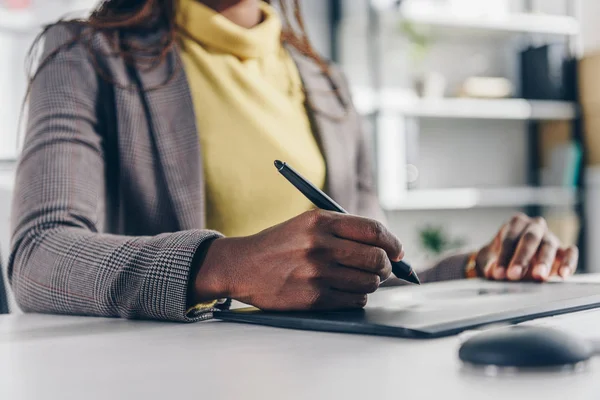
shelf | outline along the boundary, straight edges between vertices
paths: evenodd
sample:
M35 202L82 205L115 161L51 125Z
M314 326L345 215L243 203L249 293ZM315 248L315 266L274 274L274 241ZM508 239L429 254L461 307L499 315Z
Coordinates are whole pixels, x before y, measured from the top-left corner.
M516 13L498 17L497 18L489 16L474 17L457 15L443 10L422 12L407 9L400 11L400 20L421 27L427 28L431 34L438 36L482 34L488 35L493 34L507 35L520 34L541 34L567 36L574 36L581 33L581 25L575 17L566 16Z
M0 8L0 32L23 33L30 32L40 27L41 25L31 10L9 10L5 8Z
M405 199L398 204L383 204L384 208L389 211L422 210L448 210L484 208L522 207L532 205L551 207L572 206L577 203L578 197L576 189L556 187L533 188L529 187L515 187L513 188L496 188L478 189L474 188L456 189L440 189L407 191Z
M371 90L354 89L353 93L356 106L359 112L364 115L368 115L377 111L398 113L410 117L426 118L471 119L522 120L574 120L578 114L578 108L575 103L559 101L543 101L519 99L499 99L495 100L459 98L423 99L407 96L400 91L394 90L383 90L379 100Z

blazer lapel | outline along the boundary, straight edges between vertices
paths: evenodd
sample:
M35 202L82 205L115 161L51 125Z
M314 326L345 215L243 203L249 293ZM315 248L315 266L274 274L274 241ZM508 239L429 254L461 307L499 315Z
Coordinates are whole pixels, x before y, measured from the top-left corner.
M349 149L349 142L344 134L340 120L343 119L346 111L334 93L330 82L315 62L300 54L294 48L288 47L288 50L294 59L303 82L307 98L307 110L312 122L314 131L319 141L327 165L327 184L326 191L332 197L342 199L347 198L343 194L347 193L346 182L344 178L349 173L344 170L353 164L346 158L353 153Z
M157 155L177 218L178 226L182 230L203 228L205 224L204 185L200 146L193 104L188 82L178 51L171 51L166 60L159 67L148 71L138 68L137 72L146 102L148 115Z

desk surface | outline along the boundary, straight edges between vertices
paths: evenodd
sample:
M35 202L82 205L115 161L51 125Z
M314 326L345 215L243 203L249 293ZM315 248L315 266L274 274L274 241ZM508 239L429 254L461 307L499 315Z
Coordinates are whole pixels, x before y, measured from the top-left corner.
M540 398L546 399L597 399L600 392L600 360L593 361L588 372L570 375L540 374L490 378L463 371L457 356L459 337L430 341L416 341L387 338L282 330L212 321L190 325L39 315L13 315L0 318L0 399L24 400L139 399L254 399L267 400L296 399L430 399L441 398L466 400ZM582 330L600 332L600 311L589 311L575 319L586 323ZM567 322L571 330L578 328Z

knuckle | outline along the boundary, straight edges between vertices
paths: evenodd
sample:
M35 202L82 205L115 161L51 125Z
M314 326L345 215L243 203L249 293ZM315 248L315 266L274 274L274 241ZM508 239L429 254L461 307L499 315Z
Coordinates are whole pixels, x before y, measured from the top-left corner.
M578 257L579 255L579 248L576 246L571 246L570 249L573 255Z
M309 265L308 267L303 270L300 274L301 275L301 279L308 282L312 282L319 281L323 276L323 272L324 268L319 268L318 266L314 265Z
M547 224L546 220L542 217L537 217L533 218L533 223L545 227L547 226Z
M522 222L529 221L529 217L522 213L517 213L511 218L510 223L513 224L517 224Z
M311 309L315 309L322 305L324 301L324 294L320 291L314 291L309 297L308 301L308 305Z
M373 265L372 265L377 272L382 271L386 268L388 260L387 253L382 249L377 249L374 251L373 258Z
M557 249L560 245L559 239L556 236L552 235L548 235L544 237L543 244L547 247Z
M329 213L323 210L319 209L315 209L304 213L309 222L309 225L313 227L320 227L327 223L330 217Z
M539 240L539 235L535 232L531 230L529 230L523 235L523 239L526 243L530 243L535 242Z
M301 248L305 251L307 257L312 259L316 258L320 259L327 254L327 249L323 245L321 241L317 235L308 235L304 240Z
M552 247L548 246L543 246L537 257L541 262L550 263L556 258L557 252L557 248Z
M398 254L400 254L404 251L402 242L395 236L394 235L394 240L396 251L397 249Z
M567 253L570 257L576 261L579 257L579 248L576 246L570 246L567 251L569 252Z
M379 276L376 275L371 278L370 278L368 282L365 283L365 288L366 293L373 293L378 290L380 285L381 281Z
M336 248L330 250L331 256L331 258L335 261L343 264L343 262L351 258L352 258L350 250L346 248L342 247L336 247Z
M375 241L380 242L385 238L386 234L386 229L381 222L375 221L371 221L369 225L369 234Z
M380 275L379 275L381 279L385 280L389 279L392 275L392 269L391 264L387 264L386 262L387 266L380 272Z

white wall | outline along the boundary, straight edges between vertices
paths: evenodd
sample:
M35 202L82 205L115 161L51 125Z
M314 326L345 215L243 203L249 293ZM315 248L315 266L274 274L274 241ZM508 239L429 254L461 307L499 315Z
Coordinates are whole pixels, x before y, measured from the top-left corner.
M583 44L585 52L588 53L600 51L600 1L596 0L582 0L583 2L582 12L583 28Z

